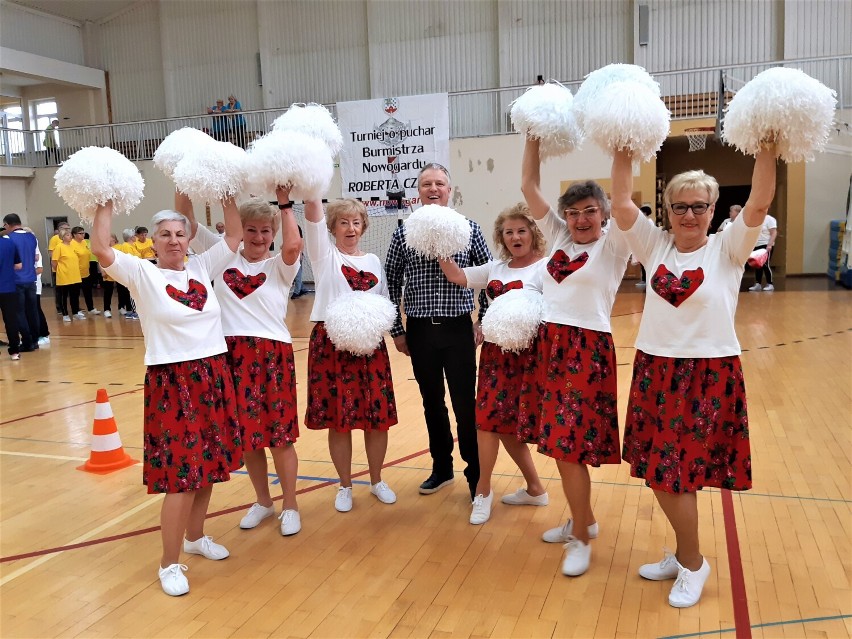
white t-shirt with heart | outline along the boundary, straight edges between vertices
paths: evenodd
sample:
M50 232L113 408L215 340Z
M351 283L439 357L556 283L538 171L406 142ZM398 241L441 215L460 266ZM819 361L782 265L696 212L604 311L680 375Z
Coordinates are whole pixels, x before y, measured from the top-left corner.
M545 303L543 321L611 333L610 317L616 293L624 275L630 251L623 233L611 222L607 225L601 238L594 242L586 244L577 244L571 239L566 222L551 209L541 220L535 220L552 250L544 265L543 292Z
M222 308L222 323L225 336L244 336L265 338L287 343L293 342L285 322L290 288L300 266L298 259L293 265L286 265L280 254L259 262L248 262L239 251L231 259L210 273ZM200 224L191 245L193 249L202 254L222 243L222 238Z
M544 268L546 260L542 259L532 264L521 268L514 268L509 266L507 260L492 260L482 265L467 267L462 269L467 279L467 288L478 289L485 289L488 299L493 300L503 292L506 292L506 287L530 290L541 293Z
M674 235L657 227L641 214L632 228L625 233L633 251L645 267L648 277L644 308L635 348L651 355L680 358L702 358L735 356L741 353L735 330L734 321L740 285L745 263L751 252L761 227L747 227L741 214L722 231L710 235L706 244L701 249L688 253L679 252L674 245Z
M211 285L210 274L235 255L224 241L217 246L202 255L192 256L186 263L183 271L162 269L147 260L113 250L114 263L104 269L113 279L127 287L133 297L140 320L146 349L144 362L147 366L195 360L227 352L222 327L220 305Z

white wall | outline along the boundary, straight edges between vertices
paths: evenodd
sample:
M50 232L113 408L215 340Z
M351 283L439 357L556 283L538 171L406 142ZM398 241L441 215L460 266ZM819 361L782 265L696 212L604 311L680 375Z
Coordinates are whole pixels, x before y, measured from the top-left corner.
M0 2L0 41L4 47L80 65L84 65L84 51L82 34L80 25L72 21L49 15L6 2Z

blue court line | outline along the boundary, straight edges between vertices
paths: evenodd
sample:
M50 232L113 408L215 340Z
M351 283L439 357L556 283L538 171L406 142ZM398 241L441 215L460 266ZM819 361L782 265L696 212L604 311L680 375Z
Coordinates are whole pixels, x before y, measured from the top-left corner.
M852 618L852 615L840 615L823 617L819 617L785 621L769 622L752 625L751 628L754 629L786 625L810 623L824 621L839 620L841 619ZM683 639L701 636L735 632L736 628L724 628L717 630L711 630L685 634L660 637L657 639Z
M323 477L305 476L297 475L297 479L302 480L323 482L336 483L340 482L340 478ZM276 478L271 483L272 485L276 485L280 483L277 474L273 473L267 473L267 476ZM353 480L353 484L371 485L370 481L358 480ZM237 474L248 475L247 471L241 470L231 471L231 474Z

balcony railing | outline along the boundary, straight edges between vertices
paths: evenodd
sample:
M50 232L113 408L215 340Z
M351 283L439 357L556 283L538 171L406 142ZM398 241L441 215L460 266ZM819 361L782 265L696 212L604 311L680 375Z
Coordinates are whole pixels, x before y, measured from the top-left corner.
M654 77L660 83L663 99L675 119L715 117L741 86L758 73L771 67L784 66L801 69L837 91L839 108L852 108L852 55L656 73ZM59 148L55 154L48 154L43 146L44 131L25 131L14 129L0 129L0 165L30 167L42 167L64 161L69 155L86 146L110 146L132 160L151 159L158 145L172 131L187 126L210 132L214 126L210 115L201 115L118 124L61 128L57 132ZM449 94L450 138L500 135L513 133L508 111L511 102L526 90L526 86L458 92ZM287 109L283 108L243 112L247 143L268 131L272 122ZM575 92L581 80L563 83ZM326 106L335 114L334 104Z

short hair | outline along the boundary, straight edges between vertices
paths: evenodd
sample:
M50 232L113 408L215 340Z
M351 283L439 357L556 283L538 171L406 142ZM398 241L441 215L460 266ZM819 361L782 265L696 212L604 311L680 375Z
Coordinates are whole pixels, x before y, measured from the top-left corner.
M443 172L446 176L448 185L451 184L451 178L449 170L444 166L437 162L433 162L427 164L421 168L418 174L417 183L419 187L420 180L424 172L428 170L438 170Z
M122 235L124 242L127 242L135 236L135 232L133 228L127 228L122 231Z
M356 199L350 198L344 198L346 199L336 200L329 203L326 208L326 222L328 230L332 233L339 218L347 214L357 213L361 216L363 227L363 232L366 231L369 225L369 218L364 204Z
M115 242L117 244L119 243L118 239L115 233L111 233L110 236Z
M82 233L80 232L85 233L85 229L81 226L76 226L71 229L71 233L73 234Z
M735 204L729 207L729 211L735 211L738 213L742 210L742 206L737 204Z
M577 202L586 199L590 197L595 199L600 207L605 221L610 218L610 202L601 186L596 182L592 180L573 182L558 200L559 212L560 217L564 218L565 210Z
M664 203L670 206L672 202L672 197L688 189L703 189L708 193L709 204L715 204L719 197L719 185L715 178L707 174L702 170L691 170L676 175L670 180L666 187L663 195Z
M69 228L63 227L58 229L58 236L63 242L65 238L71 235L71 232Z
M274 234L277 234L280 226L280 217L276 209L267 201L257 197L253 197L243 203L239 207L239 213L241 222L244 227L249 221L270 222Z
M67 221L65 222L61 222L57 225L56 230L63 229L61 228L66 228L71 229L70 225Z
M523 203L518 203L500 212L495 220L493 237L500 259L508 260L513 256L506 246L503 237L503 229L507 221L516 220L520 220L526 223L532 236L532 244L531 249L533 253L540 256L545 254L546 241L541 231L530 213L528 206Z
M21 219L19 215L14 213L10 213L5 215L3 219L4 224L7 224L17 226L21 226Z
M162 210L153 216L151 223L155 233L156 233L161 223L173 221L182 222L186 234L190 236L191 230L191 225L189 221L185 216L178 212L173 210ZM143 232L147 233L149 231L144 227L137 227L137 232Z
M147 228L143 226L139 226L135 228L135 234L144 233L148 234L147 233L149 232L148 228ZM163 212L165 211L160 211Z

